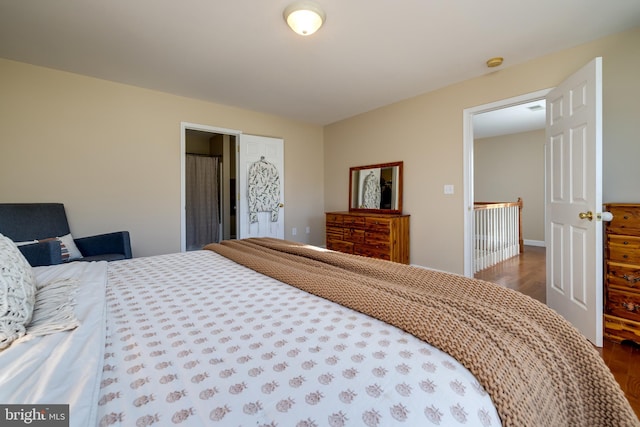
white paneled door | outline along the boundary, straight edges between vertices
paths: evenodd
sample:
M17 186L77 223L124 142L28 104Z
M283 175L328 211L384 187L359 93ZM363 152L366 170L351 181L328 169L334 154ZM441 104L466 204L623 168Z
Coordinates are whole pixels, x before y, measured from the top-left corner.
M284 160L283 139L242 134L239 138L238 174L238 203L240 208L238 222L238 238L265 237L284 238ZM257 195L260 200L256 200L256 195L249 196L250 185L254 190L269 192L269 194ZM273 194L275 175L274 170L277 176L278 188L277 194ZM249 174L253 170L255 180L251 183ZM256 177L256 173L262 175Z
M602 346L603 332L603 305L602 224L600 217L602 204L602 58L596 58L571 76L547 95L547 118L545 156L546 162L546 211L547 273L546 296L547 305L562 315L585 335L595 346Z

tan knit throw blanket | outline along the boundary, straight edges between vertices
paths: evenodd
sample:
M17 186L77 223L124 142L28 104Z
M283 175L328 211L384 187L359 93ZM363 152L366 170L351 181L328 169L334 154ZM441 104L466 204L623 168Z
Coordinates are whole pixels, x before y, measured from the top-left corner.
M256 271L306 291L379 319L404 330L450 354L471 371L491 396L504 426L558 427L563 426L640 426L639 422L616 381L592 345L566 321L543 304L514 291L489 283L453 274L329 251L293 242L265 238L227 241L205 247Z

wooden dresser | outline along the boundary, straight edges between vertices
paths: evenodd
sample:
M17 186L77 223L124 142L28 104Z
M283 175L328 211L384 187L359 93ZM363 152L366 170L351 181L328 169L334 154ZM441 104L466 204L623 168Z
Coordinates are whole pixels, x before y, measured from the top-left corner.
M604 204L604 210L613 213L613 220L605 224L605 305L604 309L605 337L617 342L628 340L640 343L640 204Z
M408 264L409 260L409 215L393 214L382 214L355 212L327 212L326 217L326 244L328 249L359 255L377 258Z

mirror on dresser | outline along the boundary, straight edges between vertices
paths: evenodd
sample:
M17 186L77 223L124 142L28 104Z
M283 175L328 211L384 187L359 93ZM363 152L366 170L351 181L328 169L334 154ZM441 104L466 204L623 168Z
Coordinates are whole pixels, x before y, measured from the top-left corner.
M367 212L397 214L402 214L402 183L403 161L354 167L350 167L349 187L349 211L356 212Z

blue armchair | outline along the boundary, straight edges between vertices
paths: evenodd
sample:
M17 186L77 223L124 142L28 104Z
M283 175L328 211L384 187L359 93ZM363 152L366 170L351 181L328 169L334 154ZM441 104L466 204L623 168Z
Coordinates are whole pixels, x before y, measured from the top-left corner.
M17 242L28 242L64 236L70 233L64 205L59 203L16 203L14 204L0 204L0 233ZM95 261L104 260L109 261L132 258L129 231L124 231L74 239L75 244L82 255L81 261ZM62 263L62 256L61 241L53 239L35 243L20 245L19 249L32 266L42 266Z

